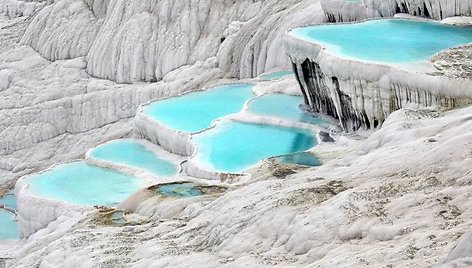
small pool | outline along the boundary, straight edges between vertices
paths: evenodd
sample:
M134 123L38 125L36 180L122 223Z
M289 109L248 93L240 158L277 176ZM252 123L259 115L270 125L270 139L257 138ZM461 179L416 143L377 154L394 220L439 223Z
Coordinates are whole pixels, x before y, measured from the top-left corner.
M13 210L17 210L16 199L14 195L13 191L11 191L7 193L2 197L0 197L0 206L5 206L5 207Z
M269 73L265 73L258 76L259 79L266 80L274 80L284 78L289 76L293 76L294 74L292 70L281 70L283 71L278 71Z
M1 209L0 210L0 243L3 241L15 240L19 239L19 230L17 222L14 219L14 214L8 211Z
M316 145L316 138L308 131L299 129L235 122L225 122L212 129L200 134L194 136L193 141L197 146L198 150L195 159L199 164L208 169L223 172L241 172L263 159L279 155L297 152L304 151Z
M171 176L177 173L176 167L170 162L162 159L149 150L143 145L138 142L131 140L117 140L99 146L90 152L90 157L97 159L121 164L144 170L159 176Z
M144 180L113 170L99 167L80 161L57 166L50 170L32 176L27 179L30 193L35 196L62 201L78 205L98 205L113 206L118 204L139 189L145 187L148 183Z
M302 96L294 96L283 94L267 94L255 99L250 102L249 109L250 112L256 114L273 116L311 124L327 124L324 120L320 119L302 111L299 107L303 100Z
M252 89L254 85L248 84L230 84L213 88L206 91L191 93L181 96L154 102L144 107L143 110L144 114L160 122L173 129L186 132L197 132L206 129L211 125L212 121L218 118L232 113L236 113L240 111L246 101L253 97Z
M276 157L274 157L274 160L279 163L290 164L313 167L313 166L317 166L321 165L321 163L317 157L313 154L308 152L301 152L299 153L289 154Z
M202 195L202 192L192 183L174 183L170 184L167 184L161 185L157 187L157 192L164 196L169 197L189 197L198 196Z
M338 54L346 57L368 61L386 63L405 63L428 60L436 53L442 50L467 43L472 42L472 28L468 28L445 25L437 22L410 20L406 19L382 19L358 23L321 25L296 28L291 31L291 35L313 42L322 44L332 51Z

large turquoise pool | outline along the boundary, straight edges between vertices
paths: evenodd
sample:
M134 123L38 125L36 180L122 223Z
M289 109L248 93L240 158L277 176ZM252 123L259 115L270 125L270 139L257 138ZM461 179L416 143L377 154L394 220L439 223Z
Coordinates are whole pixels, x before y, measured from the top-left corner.
M132 140L117 140L101 145L91 151L90 156L96 159L122 164L144 170L158 176L171 176L177 173L176 167L171 163L160 158L141 144Z
M171 98L154 102L144 107L143 110L144 114L160 122L173 129L186 132L197 132L208 128L213 120L226 115L239 112L242 108L244 103L248 100L253 97L252 90L253 85L249 84L230 84L213 88L206 91L191 93L178 97Z
M390 63L404 63L427 60L432 57L435 53L448 48L467 43L472 42L472 28L466 28L446 25L436 22L411 20L405 19L383 19L358 23L344 24L334 24L310 26L293 29L290 34L297 37L313 42L322 44L332 51L340 55L351 58L375 62Z
M27 179L29 190L32 195L66 202L78 205L99 205L112 206L116 205L125 199L131 194L141 188L146 186L147 182L141 179L113 170L90 165L83 162L75 162L57 166L50 170L32 176Z
M0 243L3 241L14 240L19 239L19 229L16 221L14 221L14 214L8 211L1 209L0 210Z
M304 151L316 145L316 139L310 132L299 129L235 122L225 122L212 129L200 134L194 136L193 141L198 146L198 151L195 157L196 161L204 167L212 170L224 172L241 172L263 159L273 156L297 152Z
M255 99L250 102L249 107L249 111L255 114L266 115L289 119L295 121L313 124L326 124L326 122L321 119L308 114L304 112L300 109L300 103L301 105L304 99L300 96L294 96L283 94L267 94Z

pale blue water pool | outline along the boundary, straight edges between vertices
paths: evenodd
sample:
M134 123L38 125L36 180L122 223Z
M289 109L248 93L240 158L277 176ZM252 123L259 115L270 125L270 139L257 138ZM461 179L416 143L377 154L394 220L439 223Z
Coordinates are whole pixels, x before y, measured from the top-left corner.
M1 209L0 210L0 242L8 240L14 240L19 239L19 230L18 225L16 221L14 221L14 214L8 211Z
M117 140L99 146L92 151L90 155L93 158L116 163L122 164L144 170L159 176L171 176L177 173L176 167L172 163L162 159L149 150L141 144L132 140Z
M224 172L241 172L263 159L273 156L297 152L304 151L316 145L316 139L310 132L299 129L234 122L225 122L212 129L200 134L196 135L193 140L198 148L196 159L200 164L206 168Z
M287 77L289 76L293 76L294 74L292 70L281 70L283 71L278 71L270 73L265 73L258 76L259 79L266 80L274 80Z
M293 164L312 167L313 166L317 166L321 165L321 163L317 157L313 154L308 152L301 152L299 153L289 154L281 156L275 157L276 162L287 164Z
M195 132L203 130L209 127L212 121L218 118L232 113L236 113L240 111L246 101L253 97L252 90L253 85L249 84L232 84L215 87L206 91L191 93L181 96L154 102L144 107L143 110L144 114L160 122L173 129L186 132Z
M125 199L131 194L147 185L147 181L113 170L90 165L83 162L74 162L57 166L50 170L32 176L28 178L27 182L29 186L29 190L32 195L66 202L78 205L98 205L113 206L118 204Z
M190 197L202 195L202 193L198 188L197 189L193 183L174 183L172 184L166 184L159 186L158 186L157 190L161 195L169 197Z
M249 105L249 112L256 114L273 116L311 124L326 124L327 122L321 119L308 114L302 111L299 107L303 100L302 96L294 96L283 94L268 94L260 97L251 101Z
M390 63L404 63L427 60L432 57L435 53L448 48L467 43L472 42L472 28L466 28L446 25L436 22L401 19L383 19L351 24L335 24L311 26L298 28L293 29L290 34L309 41L322 44L332 51L340 55L351 58L375 62Z
M0 197L0 206L3 205L8 208L15 210L17 210L16 199L14 195L13 191L11 191L7 193L2 197Z

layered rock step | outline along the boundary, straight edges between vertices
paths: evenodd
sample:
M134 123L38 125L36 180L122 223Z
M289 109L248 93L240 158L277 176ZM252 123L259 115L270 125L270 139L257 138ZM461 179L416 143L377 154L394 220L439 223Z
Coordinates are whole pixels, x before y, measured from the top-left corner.
M330 115L338 119L345 131L352 131L361 128L378 128L388 115L395 110L410 106L421 107L433 106L443 108L459 107L472 102L472 81L467 79L455 79L441 75L429 60L436 53L448 48L472 42L472 29L445 25L438 22L401 19L384 19L364 22L332 25L319 25L296 28L287 34L285 42L287 52L292 61L306 103L316 112ZM443 37L438 39L438 35Z

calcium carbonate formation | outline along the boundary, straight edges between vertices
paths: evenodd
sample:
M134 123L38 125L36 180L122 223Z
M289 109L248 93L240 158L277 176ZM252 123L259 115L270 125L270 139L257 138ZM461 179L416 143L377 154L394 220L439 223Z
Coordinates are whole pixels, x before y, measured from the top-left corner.
M471 16L472 12L472 2L468 0L384 0L380 1L372 0L356 0L352 1L344 0L321 0L322 8L331 22L345 22L363 20L368 18L383 17L391 17L399 13L404 13L417 16L440 20L450 17L459 16Z

